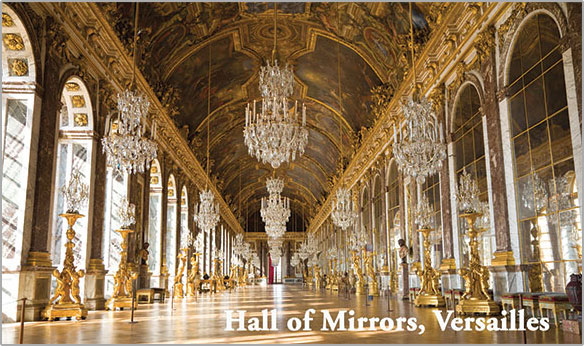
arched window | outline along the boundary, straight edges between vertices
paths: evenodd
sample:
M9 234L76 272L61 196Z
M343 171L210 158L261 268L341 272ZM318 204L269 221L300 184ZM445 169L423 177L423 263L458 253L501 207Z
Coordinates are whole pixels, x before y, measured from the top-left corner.
M187 189L185 185L183 185L181 192L180 216L181 220L180 225L181 223L181 229L179 239L181 242L182 237L191 232L189 225L188 212L188 193Z
M488 189L482 116L480 112L480 100L478 92L474 85L467 84L462 87L457 98L453 121L454 160L455 164L456 182L458 185L459 177L465 170L477 182L479 189L479 199L483 202L488 203ZM479 251L482 256L482 263L485 265L490 265L493 252L494 230L491 229L481 234L481 238ZM465 239L462 249L464 253L468 252L466 241L465 231L466 227L464 220L458 219L461 224L459 228L459 235L460 239Z
M96 137L93 131L92 110L91 100L83 81L77 77L71 77L65 84L61 96L61 109L59 115L59 129L56 161L55 178L53 188L52 228L51 237L51 255L53 265L62 266L65 253L66 232L68 227L66 220L58 215L65 212L67 208L61 189L69 183L72 172L79 172L83 183L89 186L89 202L79 212L86 216L79 219L75 225L74 251L75 263L78 269L85 269L86 265L88 248L88 240L91 234L92 206L92 174L93 167L92 160Z
M3 74L2 83L2 171L2 262L3 270L13 271L18 270L21 264L23 237L26 215L29 211L25 209L27 191L30 179L29 170L29 160L31 153L31 141L33 129L39 121L39 117L32 115L38 113L38 107L35 107L36 95L35 59L29 37L21 20L11 8L3 2L2 7L2 30L3 34L2 57L2 70ZM16 299L7 298L7 301Z
M122 199L127 198L128 186L128 173L121 171L117 171L108 166L106 179L105 202L103 244L102 248L104 252L104 264L108 271L106 278L106 286L105 288L107 293L112 293L114 285L114 276L120 260L122 237L116 230L120 229L119 211L121 207Z
M374 195L373 199L374 217L374 229L375 233L373 233L374 239L374 246L380 259L384 251L384 247L381 246L385 243L385 231L383 207L383 202L384 192L382 187L381 178L382 177L378 176L374 179Z
M363 229L367 231L368 234L370 232L371 212L370 204L371 204L368 188L366 187L363 188L362 199L362 205L361 203L362 209L362 225Z
M399 210L400 206L399 202L400 198L400 189L398 175L397 164L393 160L389 166L387 178L388 194L388 200L387 211L389 223L389 248L398 248L397 242L401 237L399 229L395 223L398 219ZM395 263L397 264L398 257L397 251L395 251L396 255Z
M555 21L548 15L540 13L527 19L523 24L514 44L508 71L510 118L514 165L514 181L517 194L517 205L522 264L531 264L544 263L544 290L549 291L562 291L571 273L567 268L573 262L578 260L574 251L570 249L569 233L579 217L577 199L570 195L565 182L574 173L574 165L562 54L560 50L560 35ZM539 234L540 250L538 255L531 243L533 239L533 234ZM538 198L538 185L544 190L547 197Z
M177 201L176 182L174 176L171 174L168 180L167 195L166 243L166 263L167 269L172 278L174 277L176 270L177 260L176 262L177 252L177 209L178 205Z
M438 174L434 174L433 176L428 177L422 186L422 193L426 195L429 203L434 212L434 232L432 232L432 237L431 242L433 246L431 250L432 254L432 265L435 267L441 263L442 257L442 244L439 240L442 233L441 207L440 198L440 180Z
M161 247L162 239L161 234L162 214L162 182L160 165L157 160L153 160L150 171L149 213L148 234L148 241L150 245L149 249L150 249L148 261L149 271L153 273L153 280L152 284L156 287L160 283L156 281L160 274L161 266Z

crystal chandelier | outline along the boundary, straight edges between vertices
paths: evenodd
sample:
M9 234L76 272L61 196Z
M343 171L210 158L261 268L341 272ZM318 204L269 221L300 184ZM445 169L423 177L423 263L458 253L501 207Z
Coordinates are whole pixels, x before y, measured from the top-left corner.
M111 123L108 135L101 140L102 144L102 150L106 155L107 165L118 171L124 171L130 174L138 173L142 173L150 167L150 162L157 157L157 144L153 141L156 130L156 126L154 122L150 139L144 136L146 120L150 103L145 95L132 88L117 94L117 118ZM134 73L132 81L132 86L134 86L135 80L138 4L136 4L136 14L134 30Z
M344 187L340 187L336 192L336 201L333 202L331 216L334 224L344 230L351 226L355 220L358 216L354 210L349 190Z
M66 186L62 186L61 191L65 200L67 207L67 213L73 214L77 214L80 210L86 206L89 194L89 186L81 181L81 174L78 168L74 168L71 173L69 182Z
M358 216L356 212L353 209L350 191L343 184L336 192L336 201L333 202L332 206L331 217L335 225L345 231L349 226L350 227ZM340 109L339 113L342 114L342 94L340 70L340 43L337 41L337 63L338 91L339 105ZM338 120L339 130L340 152L340 168L343 169L344 165L344 154L343 149L342 128L340 118Z
M128 229L131 225L135 223L135 205L129 202L126 196L121 198L120 206L117 210L117 215L120 225L120 229Z
M446 157L446 146L444 142L442 129L434 112L432 103L423 97L417 102L411 99L404 105L402 105L405 121L400 124L398 129L394 122L394 142L393 153L399 168L403 173L416 179L419 184L423 183L427 177L437 173ZM411 8L410 3L410 39L412 62L412 71L413 93L412 98L416 97L416 77L414 55L413 26Z
M214 203L214 196L210 189L208 188L200 194L200 204L195 206L196 212L194 218L200 229L207 231L214 229L220 217L219 215L220 209L218 203ZM209 149L210 126L209 124L211 111L210 106L211 74L211 44L208 45L209 50L208 69L208 102L207 109L208 113L207 120L207 140L206 157L207 155L206 169L207 179L209 179Z
M261 67L260 74L259 89L262 97L260 111L257 110L257 103L254 99L252 108L248 103L245 113L244 141L250 155L265 163L271 164L273 168L279 167L282 163L295 160L297 154L302 156L308 140L308 131L306 127L306 107L302 104L299 109L298 101L292 103L289 99L293 92L294 78L291 68L286 64L284 68L280 68L275 58L277 42L277 9L275 4L274 11L274 47L272 53L272 65L268 61L266 66Z
M541 179L537 173L534 173L532 177L526 182L524 189L524 194L520 197L522 197L522 201L525 207L530 210L535 212L539 215L543 209L547 206L548 198L548 194L546 189L545 182Z
M214 203L214 196L212 192L208 189L200 193L200 203L194 207L196 211L194 219L198 226L201 230L208 231L214 229L220 218L219 213L220 209L218 203Z
M479 192L478 186L475 180L466 171L466 169L463 169L463 172L460 176L457 196L458 206L460 213L465 214L470 214L477 213L481 211L481 203L478 196Z
M434 227L435 220L434 215L434 211L430 205L427 197L424 193L418 203L415 213L415 223L418 225L419 229L430 229Z
M269 178L266 185L270 196L262 198L261 203L261 208L260 213L262 218L266 225L266 231L270 237L277 237L282 235L285 231L285 225L291 215L289 204L289 199L281 196L281 192L283 191L284 183L282 179L276 178Z
M359 251L367 246L367 237L366 233L362 230L354 230L356 231L352 233L349 238L349 248L353 251Z
M399 130L394 126L394 140L395 144L393 151L397 164L404 173L415 178L420 184L424 182L427 177L437 173L446 157L446 146L444 143L442 130L433 110L432 104L424 97L418 103L410 99L406 105L403 105L403 109L405 120L400 126Z

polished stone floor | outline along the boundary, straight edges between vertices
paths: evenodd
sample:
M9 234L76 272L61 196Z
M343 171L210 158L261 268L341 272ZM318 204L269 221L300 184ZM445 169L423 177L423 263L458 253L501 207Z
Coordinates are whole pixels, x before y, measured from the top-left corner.
M274 285L266 287L249 287L213 295L206 294L199 297L196 302L194 298L175 300L174 311L169 300L162 304L141 305L135 313L137 323L129 324L130 311L112 312L98 311L90 312L87 321L30 322L25 324L24 343L215 343L446 343L524 343L523 332L453 331L449 329L441 331L431 308L415 308L411 303L391 299L391 311L388 312L388 302L386 297L377 298L367 304L363 296L347 299L330 292L315 292L298 286L288 285ZM373 317L414 317L427 328L421 336L417 332L373 330L324 332L319 330L322 325L322 316L318 311L325 309L334 312L353 309L356 317L366 316ZM261 309L278 309L277 319L278 331L257 332L245 331L224 331L226 323L225 310L247 310L247 317L261 316ZM552 327L548 332L526 332L526 343L581 343L580 336L564 333L558 328ZM310 308L317 310L312 323L313 330L292 332L287 329L286 322L291 317L303 318L305 310ZM4 324L2 330L2 343L18 343L19 324Z

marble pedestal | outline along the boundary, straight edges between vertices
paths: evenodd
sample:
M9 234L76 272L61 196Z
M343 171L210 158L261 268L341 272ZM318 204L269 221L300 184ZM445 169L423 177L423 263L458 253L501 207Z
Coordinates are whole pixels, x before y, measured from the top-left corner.
M103 264L103 260L99 259L90 259L89 266L85 278L85 308L89 310L101 310L105 309L105 303L106 301L104 296L105 286L105 275L108 273Z
M150 288L151 286L152 273L148 271L148 266L146 265L140 265L139 271L138 288L139 289L146 288Z
M402 282L400 295L402 300L409 300L409 267L407 263L401 263L400 265L402 269L401 278Z
M34 321L41 320L41 313L49 302L51 290L52 271L56 268L52 266L49 253L44 252L31 252L26 265L22 267L19 277L18 290L18 298L27 298L25 312L25 321ZM21 309L22 304L19 301L15 320L20 321Z

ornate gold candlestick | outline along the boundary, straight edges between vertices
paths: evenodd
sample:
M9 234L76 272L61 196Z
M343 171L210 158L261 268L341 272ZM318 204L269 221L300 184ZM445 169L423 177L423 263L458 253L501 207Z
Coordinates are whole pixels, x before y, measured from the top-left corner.
M364 287L364 279L361 267L359 262L360 258L357 254L355 250L351 251L354 270L355 275L357 276L357 280L355 284L356 288L356 295L362 295L366 294Z
M87 310L81 302L79 281L86 273L82 270L77 271L75 267L73 249L75 245L72 241L76 235L73 227L78 219L85 216L77 213L66 213L58 215L67 220L68 228L66 235L68 240L65 244L66 252L62 272L55 268L53 275L57 281L57 287L53 296L50 300L50 304L42 311L42 317L51 321L57 318L70 318L74 317L78 320L87 318Z
M198 279L199 267L199 259L200 253L194 253L190 260L191 264L191 268L188 274L187 281L187 296L191 297L196 296L196 291L198 283Z
M185 271L188 248L182 248L177 257L179 261L179 269L177 274L176 274L173 287L174 287L174 298L184 298L184 286L182 281L184 272Z
M137 279L137 273L132 270L127 260L128 235L135 231L128 229L115 230L122 236L121 251L121 258L118 270L114 277L114 290L111 298L106 303L106 310L114 310L117 308L123 309L123 308L132 306L132 280ZM134 308L138 308L138 303L136 299L134 302Z
M375 271L373 264L375 253L376 252L372 252L368 257L364 248L363 256L365 263L365 267L368 275L371 279L368 286L368 294L371 296L379 296L379 285L377 279L377 274Z
M468 233L470 240L469 267L460 269L459 273L465 281L465 291L459 303L456 307L456 311L461 314L480 313L491 315L497 314L501 311L499 305L491 299L488 292L489 286L489 272L487 268L481 265L478 249L478 243L477 239L479 235L483 230L476 229L474 225L476 220L481 214L477 212L471 213L464 213L459 216L467 220L468 228Z
M430 235L433 229L429 228L426 228L417 230L423 235L424 256L424 266L423 270L417 270L416 274L420 277L421 287L419 294L414 301L415 306L433 306L438 307L445 306L445 300L441 293L439 286L439 279L440 275L438 271L432 267L431 263L430 242Z

